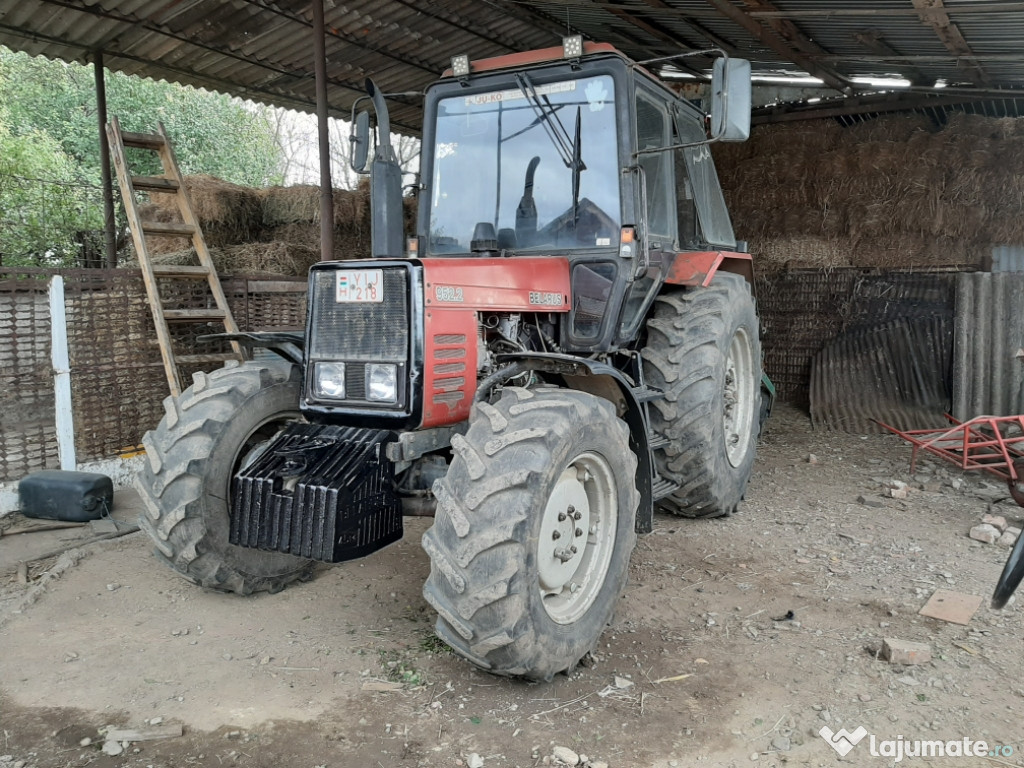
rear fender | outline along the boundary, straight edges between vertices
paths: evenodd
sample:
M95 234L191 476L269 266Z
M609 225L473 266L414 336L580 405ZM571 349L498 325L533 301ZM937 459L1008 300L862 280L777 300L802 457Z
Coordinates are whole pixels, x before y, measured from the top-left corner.
M753 288L753 273L752 256L748 253L721 251L678 252L669 267L666 276L666 284L696 287L705 287L710 284L716 272L723 271L742 275Z

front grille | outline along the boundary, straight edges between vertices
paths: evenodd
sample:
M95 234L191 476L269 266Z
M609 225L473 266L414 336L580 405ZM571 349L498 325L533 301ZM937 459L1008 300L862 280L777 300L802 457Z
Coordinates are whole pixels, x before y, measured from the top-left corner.
M365 400L365 365L361 363L348 363L346 366L346 399L355 400Z
M385 268L383 272L383 302L337 303L336 298L337 275L340 270L323 269L314 271L310 345L309 354L312 359L354 361L404 363L408 357L410 331L408 273L404 268Z

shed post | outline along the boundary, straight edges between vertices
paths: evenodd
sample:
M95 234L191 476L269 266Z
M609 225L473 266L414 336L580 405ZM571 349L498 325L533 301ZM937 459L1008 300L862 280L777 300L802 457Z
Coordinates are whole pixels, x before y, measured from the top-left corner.
M117 258L112 178L110 167L110 151L105 129L107 121L107 110L104 67L104 56L102 50L94 51L93 58L99 135L100 159L104 213L104 231L106 266L111 269L117 267Z
M311 7L313 22L313 43L319 155L320 169L320 212L321 234L321 259L325 261L333 260L333 191L331 175L328 117L327 75L324 13L323 0L311 0Z

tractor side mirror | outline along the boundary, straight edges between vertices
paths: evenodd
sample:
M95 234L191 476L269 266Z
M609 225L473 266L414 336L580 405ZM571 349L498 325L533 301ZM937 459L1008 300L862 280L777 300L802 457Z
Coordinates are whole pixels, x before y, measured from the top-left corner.
M365 174L369 148L369 111L364 111L359 113L353 123L353 127L350 136L350 165L353 171Z
M720 141L744 141L749 138L751 111L751 66L749 61L735 58L720 58L715 60L713 68L712 83L711 138Z

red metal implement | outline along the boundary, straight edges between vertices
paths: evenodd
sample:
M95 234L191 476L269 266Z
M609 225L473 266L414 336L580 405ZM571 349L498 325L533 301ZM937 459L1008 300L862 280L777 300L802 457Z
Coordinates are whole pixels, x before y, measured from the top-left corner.
M1024 415L1001 417L981 416L962 422L946 414L954 426L947 429L926 429L902 431L881 422L878 424L911 443L913 447L911 468L914 472L919 451L923 450L948 461L965 470L980 470L996 475L1008 483L1011 494L1017 503L1024 507L1024 483L1019 479L1024 472Z
M1018 505L1024 508L1024 482L1020 479L1024 472L1024 415L1005 417L978 416L966 422L960 422L947 414L947 418L955 425L950 430L930 429L901 431L878 421L881 426L905 439L913 445L911 472L915 467L918 452L922 449L954 464L965 470L982 470L1007 480L1010 494ZM1024 533L1018 537L996 585L991 604L994 609L1004 608L1024 577Z

